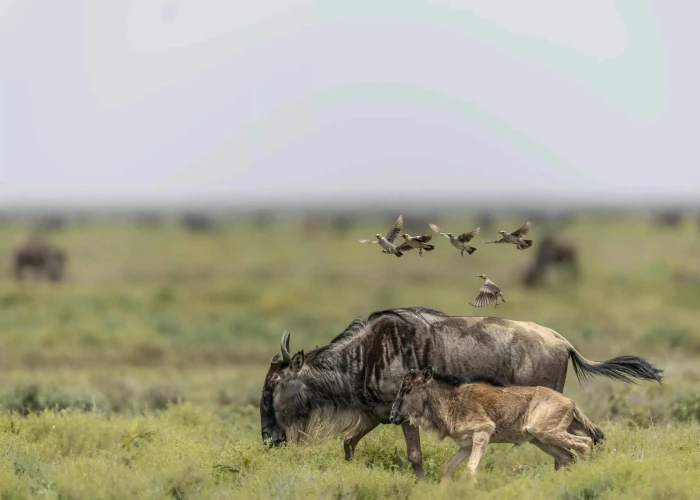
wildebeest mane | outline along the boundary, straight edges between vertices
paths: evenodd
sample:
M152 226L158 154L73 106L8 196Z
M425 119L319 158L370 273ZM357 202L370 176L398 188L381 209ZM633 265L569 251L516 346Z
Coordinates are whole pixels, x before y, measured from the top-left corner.
M404 319L401 313L406 312L413 313L417 315L428 314L444 317L447 316L442 312L429 308L418 306L411 306L411 307L388 309L374 312L369 315L367 319L368 323L373 321L383 316L390 315L394 315Z
M346 327L344 331L339 334L332 340L331 340L330 344L336 343L346 339L352 337L358 333L362 328L368 324L368 320L361 316L358 316Z
M353 337L356 335L372 322L382 317L390 315L396 316L407 322L407 319L401 314L405 312L419 315L426 323L430 323L423 317L423 314L429 314L442 317L448 317L443 313L434 309L418 306L411 306L411 307L388 309L374 312L370 314L365 318L361 316L356 317L343 331L331 340L328 344L319 347L308 352L307 355L312 359L324 352L334 345L345 340Z

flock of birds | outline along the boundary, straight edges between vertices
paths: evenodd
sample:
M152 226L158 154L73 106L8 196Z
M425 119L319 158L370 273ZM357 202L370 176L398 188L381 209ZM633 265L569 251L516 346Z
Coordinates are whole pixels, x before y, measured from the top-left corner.
M403 228L403 218L401 214L385 235L376 234L376 240L370 240L364 239L359 241L366 244L379 244L384 254L392 254L398 257L402 256L404 252L417 248L421 257L424 251L432 251L435 247L430 243L432 235L428 234L417 236L412 236L406 233L403 234L404 242L399 245L393 243ZM484 274L479 274L478 277L483 279L484 283L475 299L468 304L474 307L482 307L495 302L495 308L499 306L499 301L506 302L500 288ZM532 223L528 220L519 228L513 232L499 231L501 238L493 241L484 241L485 244L514 244L518 250L525 250L532 246L534 240L524 239L532 227ZM436 233L449 239L452 245L459 250L463 257L465 251L471 255L477 250L468 244L480 232L480 228L456 236L452 233L446 231L431 222L428 226Z

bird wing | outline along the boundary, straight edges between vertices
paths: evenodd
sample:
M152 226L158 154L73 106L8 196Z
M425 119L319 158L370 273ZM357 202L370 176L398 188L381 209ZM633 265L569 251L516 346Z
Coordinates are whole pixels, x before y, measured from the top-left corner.
M362 239L358 241L366 244L375 244L379 242L376 240L372 240Z
M403 228L403 219L401 214L397 219L386 234L385 239L389 241L389 242L393 242Z
M473 300L469 304L474 307L482 307L494 302L498 297L494 294L482 292Z
M529 233L530 230L532 226L532 222L528 221L524 224L518 229L517 230L512 232L511 234L517 237L521 237Z
M476 228L476 229L470 232L466 233L464 233L458 236L458 240L464 243L468 242L475 236L480 232L480 228Z
M412 249L415 248L411 246L407 243L405 243L397 247L397 250L403 251L407 251Z
M480 293L492 294L496 294L500 293L500 290L495 284L491 283L484 283L484 285L479 289Z
M445 233L447 232L435 224L429 223L429 227L434 231L439 234L448 238L450 237Z
M483 241L483 243L488 244L501 244L508 243L505 239L501 238L501 239L493 241Z
M432 236L430 235L421 235L423 236L418 236L414 238L417 241L421 243L425 243L429 242L432 238Z

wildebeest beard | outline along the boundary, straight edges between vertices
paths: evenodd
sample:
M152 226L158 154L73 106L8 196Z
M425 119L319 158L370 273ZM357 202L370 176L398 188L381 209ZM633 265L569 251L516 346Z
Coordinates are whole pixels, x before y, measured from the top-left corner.
M303 376L283 382L278 390L279 400L273 395L273 410L276 421L276 428L280 429L286 440L292 443L307 442L315 438L320 438L345 433L353 434L366 426L375 427L373 416L359 408L360 402L350 387L349 379L336 370L332 371L319 370L315 367L308 367Z

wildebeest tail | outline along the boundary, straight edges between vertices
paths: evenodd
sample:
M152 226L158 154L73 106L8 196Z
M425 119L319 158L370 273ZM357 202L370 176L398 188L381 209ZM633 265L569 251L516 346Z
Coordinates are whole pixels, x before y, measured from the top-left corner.
M574 422L578 424L584 431L593 441L596 445L604 440L605 436L602 430L593 424L580 409L577 405L575 405L573 418Z
M584 381L595 375L601 375L628 383L633 383L634 379L638 379L656 381L661 385L663 370L655 367L647 360L637 356L625 355L616 357L609 360L600 362L588 360L578 353L572 345L569 350L569 354L571 359L576 376L580 381Z

